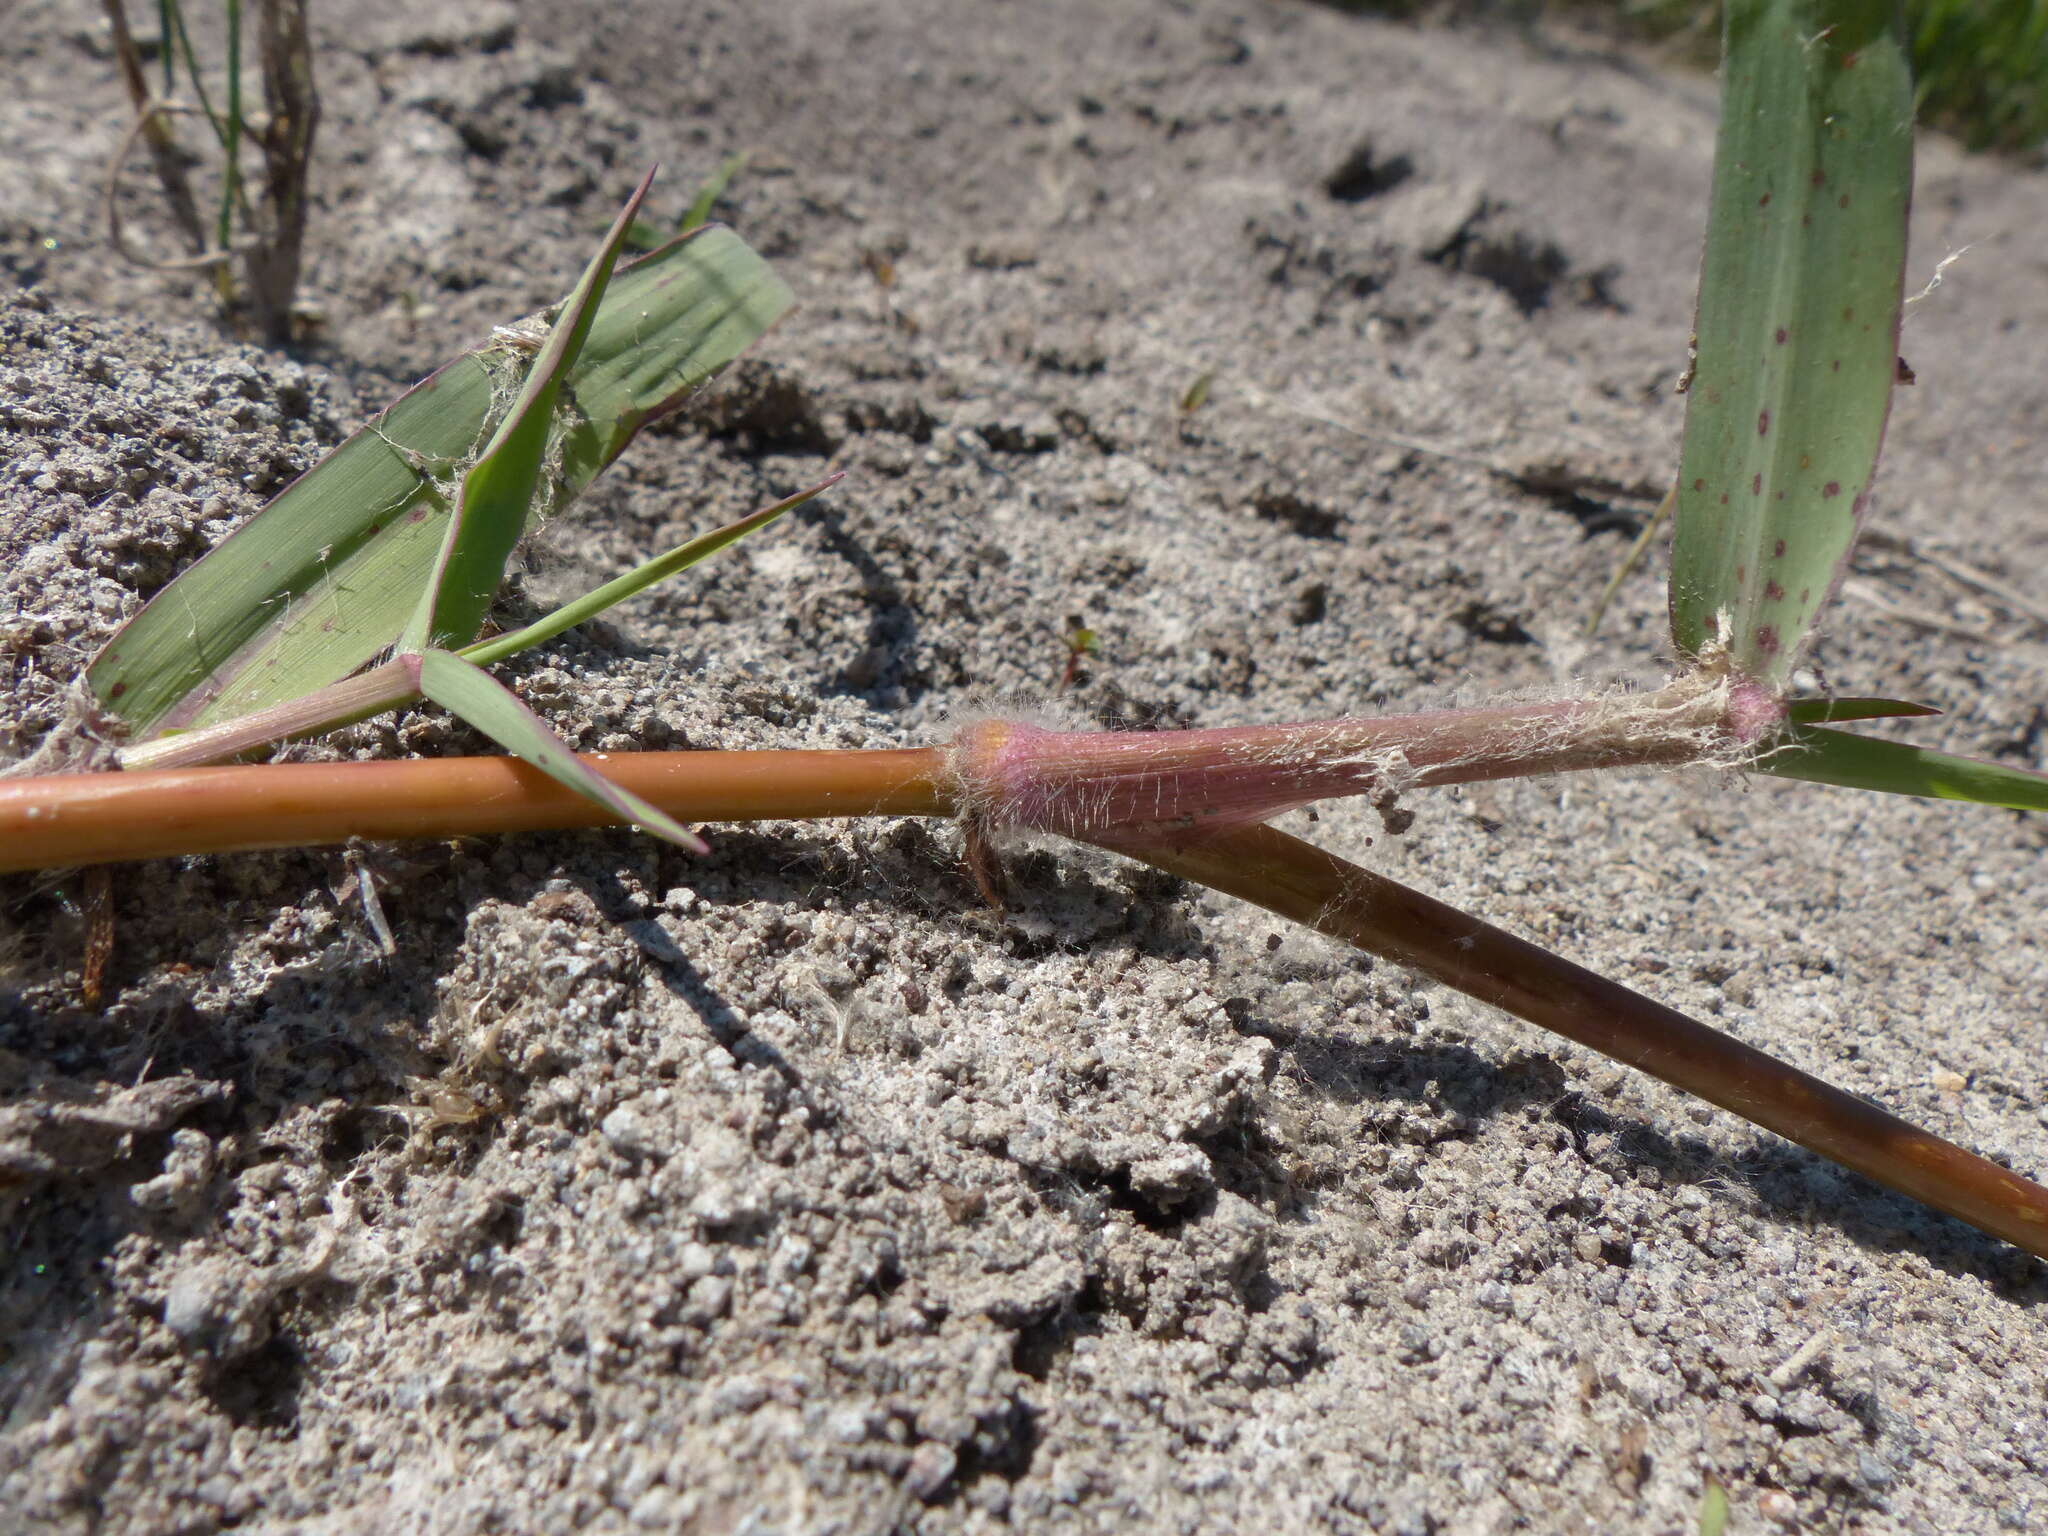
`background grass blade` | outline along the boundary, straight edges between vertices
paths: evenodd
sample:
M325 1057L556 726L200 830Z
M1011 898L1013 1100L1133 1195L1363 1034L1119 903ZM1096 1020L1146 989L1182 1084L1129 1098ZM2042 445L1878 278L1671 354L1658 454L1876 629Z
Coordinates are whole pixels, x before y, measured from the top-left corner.
M1737 670L1774 688L1784 685L1802 641L1833 589L1863 516L1894 384L1911 168L1912 93L1898 8L1892 0L1731 0L1726 7L1722 108L1678 496L1671 601L1673 636L1680 651L1695 658L1722 639Z
M2048 7L2039 0L1905 0L1920 121L1959 134L1971 149L2029 150L2048 138L2048 94L2041 86L2048 73ZM1609 0L1605 7L1629 30L1657 38L1684 35L1683 53L1697 52L1698 35L1719 21L1717 0Z
M393 404L155 597L95 659L86 677L102 707L128 724L133 739L215 725L298 698L344 678L393 644L418 604L449 519L456 477L492 432L526 354L502 337L453 361ZM757 254L728 230L713 226L663 248L614 278L567 383L576 409L558 411L548 452L561 466L526 518L529 528L588 484L647 423L672 410L783 315L794 299Z
M686 233L707 223L714 207L736 175L744 168L751 156L751 151L742 150L727 157L701 186L677 226L677 233Z
M525 528L540 485L558 397L586 339L633 219L652 185L652 169L637 186L550 327L547 340L527 372L517 399L498 425L487 447L464 476L456 515L446 531L433 576L401 638L400 650L413 651L432 645L464 645L475 638L504 577L506 563Z
M2048 810L2048 774L1820 727L1794 725L1780 737L1784 747L1753 764L1756 771L1823 784L2029 810Z
M644 799L601 776L506 687L473 663L447 651L430 650L420 657L419 692L477 728L507 750L568 787L613 811L621 821L634 823L690 851L708 853L708 845L673 818Z

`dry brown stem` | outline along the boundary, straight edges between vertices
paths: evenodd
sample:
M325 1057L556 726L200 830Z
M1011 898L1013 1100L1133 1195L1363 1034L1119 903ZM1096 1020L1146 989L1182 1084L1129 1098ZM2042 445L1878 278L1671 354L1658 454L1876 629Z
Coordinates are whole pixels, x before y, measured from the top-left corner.
M1721 1106L1802 1146L2044 1258L2048 1258L2048 1189L1925 1131L1733 1038L1465 913L1269 827L1257 825L1184 846L1118 850L1168 872L1211 886L1405 966Z
M613 813L513 758L480 757L366 763L239 765L118 773L56 775L0 781L0 872L368 839L440 838L608 825ZM735 821L871 815L951 815L954 808L943 755L935 749L830 752L776 751L642 753L592 756L586 760L613 781L687 821Z

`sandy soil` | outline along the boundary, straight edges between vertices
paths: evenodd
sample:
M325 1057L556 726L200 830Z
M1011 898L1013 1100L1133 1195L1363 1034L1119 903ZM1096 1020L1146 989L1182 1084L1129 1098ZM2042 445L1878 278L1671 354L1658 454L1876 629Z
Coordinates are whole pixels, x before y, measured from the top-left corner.
M197 860L118 873L119 950L104 1007L81 1008L75 881L6 880L0 1046L0 1525L36 1531L1338 1531L1691 1531L1709 1476L1728 1485L1737 1531L1991 1532L2048 1521L2048 1285L2037 1263L1628 1072L1221 900L1061 847L1014 849L1015 911L980 911L948 829L876 823L721 830L703 861L623 833ZM0 616L12 680L0 747L25 755L61 723L65 687L124 614L399 387L489 328L557 297L642 166L663 160L669 214L728 151L756 151L720 210L786 272L805 304L715 401L649 438L531 552L515 611L843 465L829 504L512 669L522 694L583 746L864 745L927 740L963 711L1046 699L1076 612L1103 637L1069 715L1219 725L1658 675L1661 571L1637 574L1596 642L1578 626L1669 467L1709 161L1712 85L1562 38L1412 30L1285 3L616 5L328 3L317 14L325 105L307 286L326 323L297 361L223 343L189 286L118 265L103 245L96 179L119 130L116 85L86 0L25 0L0 63ZM2039 1176L2048 1165L2044 834L2034 819L1702 774L1530 783L1424 799L1402 839L1357 806L1326 807L1311 833ZM1877 531L1817 658L1834 685L1935 701L1941 745L2042 763L2041 327L2048 314L2042 178L1927 143L1913 280L1956 245L1977 246L1913 317ZM475 739L426 710L357 728L327 752L469 751ZM396 938L383 955L361 896L368 877ZM2009 596L1954 580L1957 561L2003 577Z

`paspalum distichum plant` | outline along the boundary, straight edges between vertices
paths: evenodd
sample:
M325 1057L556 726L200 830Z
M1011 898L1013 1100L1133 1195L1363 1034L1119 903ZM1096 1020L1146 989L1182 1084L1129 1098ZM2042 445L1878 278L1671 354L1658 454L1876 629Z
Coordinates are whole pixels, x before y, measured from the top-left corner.
M579 759L485 669L775 518L819 486L662 556L530 627L480 642L485 615L521 531L565 504L651 421L754 340L790 302L773 273L728 230L702 228L613 277L644 183L568 300L448 365L377 418L144 608L89 669L93 695L128 732L117 772L62 775L0 784L0 868L28 868L365 837L448 836L629 821L689 848L699 844L682 822L875 814L955 818L981 888L1000 901L1000 835L1022 828L1088 842L1237 896L1423 973L1630 1064L2038 1254L2048 1255L2048 1190L1549 952L1267 825L1276 813L1324 798L1567 771L1704 762L1826 783L2032 809L2048 808L2048 777L1837 730L1843 720L1929 712L1907 701L1796 696L1793 666L1837 584L1864 517L1895 379L1911 164L1912 90L1897 7L1882 0L1732 0L1725 8L1723 100L1676 509L1670 609L1677 671L1661 689L1435 713L1169 733L1057 732L995 718L929 748L862 752L650 753ZM389 708L423 694L497 739L514 758L311 765L202 767Z

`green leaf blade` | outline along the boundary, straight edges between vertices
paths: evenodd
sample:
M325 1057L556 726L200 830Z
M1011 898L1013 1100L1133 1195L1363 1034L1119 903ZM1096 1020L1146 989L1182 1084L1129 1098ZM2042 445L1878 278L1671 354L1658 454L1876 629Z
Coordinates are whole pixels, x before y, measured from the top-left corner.
M127 722L137 737L204 725L319 689L349 674L393 641L417 600L420 577L445 531L449 508L428 495L432 482L420 466L455 462L476 450L489 412L493 383L473 353L448 364L396 401L153 598L110 642L88 669L87 680L103 706Z
M561 783L601 805L625 822L633 823L699 855L710 851L703 841L662 810L596 772L510 690L481 668L453 653L436 649L423 652L419 664L419 692L493 739L499 745Z
M634 218L652 185L651 169L622 209L549 330L547 340L527 372L517 399L498 425L487 448L464 476L459 504L446 534L434 574L398 644L409 652L430 645L466 644L475 638L504 579L505 567L517 542L532 519L561 389L585 342Z
M563 474L579 488L621 453L643 427L673 411L795 308L794 294L754 251L729 228L711 224L669 243L616 276L593 322L570 385L572 424L562 429Z
M841 471L810 488L674 548L557 609L532 625L467 647L458 654L480 665L487 665L530 648L596 616L612 606L726 548L823 492L845 477Z
M1907 701L1869 697L1794 698L1785 702L1785 717L1792 725L1823 724L1864 719L1938 716L1943 712L1931 706Z
M2027 810L2048 810L2048 774L1821 727L1794 725L1781 734L1782 747L1753 764L1754 770L1775 776L1837 786Z
M420 603L448 527L459 477L497 430L527 352L504 334L455 360L395 402L151 600L94 661L86 677L101 705L143 742L169 731L208 728L302 697L338 681L395 644ZM580 492L651 422L674 409L788 312L794 297L754 251L727 229L712 225L660 249L613 277L558 404L546 457L560 471L529 507L527 527Z
M1726 9L1723 103L1678 495L1671 602L1674 641L1695 659L1722 644L1736 670L1773 688L1783 686L1820 609L1831 596L1865 512L1895 379L1911 163L1912 93L1901 22L1893 0L1731 0Z

